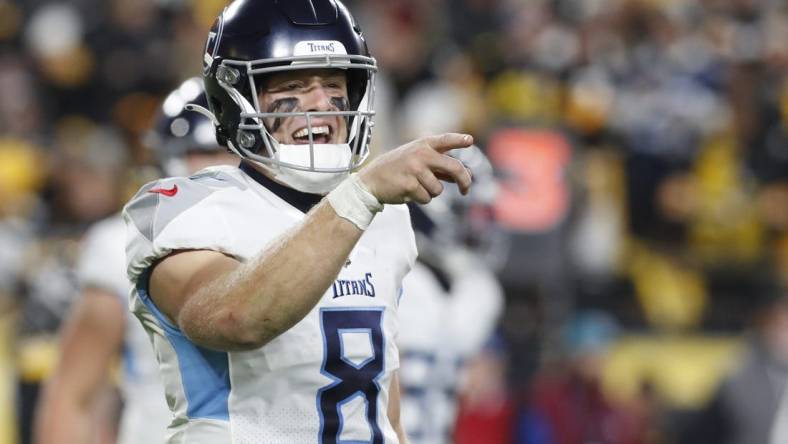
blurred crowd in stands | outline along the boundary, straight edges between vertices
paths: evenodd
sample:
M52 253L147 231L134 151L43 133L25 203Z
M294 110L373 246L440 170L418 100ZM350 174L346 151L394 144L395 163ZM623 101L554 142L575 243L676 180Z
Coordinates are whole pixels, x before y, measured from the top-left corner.
M765 443L788 424L788 404L780 406L788 371L788 110L788 4L783 0L349 0L381 68L376 103L378 114L373 146L377 153L424 134L456 129L471 132L496 167L502 188L491 211L510 241L492 256L508 297L498 333L469 368L456 435L457 443ZM181 81L200 72L205 33L224 3L220 0L0 0L0 341L0 442L12 442L12 428L22 437L30 427L37 391L51 368L57 330L76 292L73 265L82 233L89 224L116 211L151 173L154 156L144 148L143 137L162 98Z

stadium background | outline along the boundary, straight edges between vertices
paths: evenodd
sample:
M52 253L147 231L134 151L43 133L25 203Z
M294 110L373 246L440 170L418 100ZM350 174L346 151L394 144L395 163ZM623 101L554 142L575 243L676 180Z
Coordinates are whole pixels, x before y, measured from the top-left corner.
M600 387L583 388L601 399L597 408L625 414L639 443L704 442L697 437L735 426L723 399L725 380L743 384L734 403L769 418L777 408L788 361L788 305L775 285L788 282L788 8L778 0L370 0L348 2L359 19L382 69L374 150L381 151L424 131L456 128L473 133L498 170L503 187L491 210L509 239L496 256L508 303L497 334L481 356L472 362L456 442L538 442L531 413L548 404L556 422L594 421L595 407L577 413L561 411L561 398L577 393L554 389L560 376L578 371L599 374ZM29 404L53 364L56 330L76 293L72 267L80 236L89 224L117 210L150 171L153 158L141 141L161 98L180 81L199 72L204 36L223 2L175 0L76 0L69 2L0 0L0 387L0 443L16 443L29 427ZM763 365L777 375L764 393L763 378L736 372L744 364Z

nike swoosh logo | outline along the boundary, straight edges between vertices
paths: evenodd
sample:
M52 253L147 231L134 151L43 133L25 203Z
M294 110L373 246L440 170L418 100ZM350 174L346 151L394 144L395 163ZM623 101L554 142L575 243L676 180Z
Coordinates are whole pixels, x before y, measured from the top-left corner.
M178 189L177 185L173 185L173 187L169 189L162 188L158 188L150 189L148 192L150 193L161 194L168 197L171 197L177 194L178 190Z

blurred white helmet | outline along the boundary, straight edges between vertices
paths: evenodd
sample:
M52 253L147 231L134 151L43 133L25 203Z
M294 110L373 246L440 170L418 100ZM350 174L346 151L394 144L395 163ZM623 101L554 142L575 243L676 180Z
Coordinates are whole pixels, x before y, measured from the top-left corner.
M464 149L452 150L448 154L459 160L473 173L473 184L468 195L463 196L455 183L444 183L444 192L426 205L410 205L412 219L417 238L419 253L423 260L429 262L455 247L461 246L470 250L476 254L493 269L498 269L505 263L508 253L508 235L497 223L494 218L493 206L499 190L499 184L492 165L479 147L474 146Z

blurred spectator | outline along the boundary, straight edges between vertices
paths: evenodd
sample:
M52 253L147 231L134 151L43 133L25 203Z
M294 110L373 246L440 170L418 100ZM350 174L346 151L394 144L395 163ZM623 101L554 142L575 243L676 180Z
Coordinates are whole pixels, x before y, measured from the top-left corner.
M21 270L21 258L27 245L32 239L33 234L27 219L38 204L36 194L45 179L41 170L42 156L35 147L21 140L11 139L0 139L0 259L0 298L13 296L15 289L12 283Z
M740 364L722 383L710 402L690 425L681 438L681 443L704 444L769 444L772 430L783 437L774 443L784 442L786 435L782 422L785 418L776 415L788 381L788 292L771 282L752 289L748 296L759 306L753 315L752 330L747 343L747 350Z
M508 354L501 338L492 338L480 353L468 362L465 380L460 390L460 405L454 435L454 443L459 444L507 444L513 442L514 402L508 390L507 379Z
M642 412L630 405L621 404L609 398L602 390L601 379L606 351L618 332L618 326L610 316L601 312L585 312L577 315L565 328L563 333L568 355L565 361L548 365L532 382L532 387L518 417L516 442L524 444L583 444L587 443L636 444L646 442L646 424Z
M0 54L0 93L5 98L0 104L0 133L6 138L10 137L27 138L32 141L39 141L42 135L40 132L43 125L39 99L35 86L35 80L28 74L29 68L20 55L11 53Z
M78 291L75 270L79 241L86 227L91 223L116 211L122 203L122 188L127 157L125 144L113 131L84 120L68 120L58 129L55 152L51 154L47 182L42 194L43 200L32 216L30 228L35 237L22 255L22 267L11 282L18 309L17 356L19 383L19 397L20 434L23 443L29 442L33 414L41 382L46 379L51 371L56 353L56 333Z

